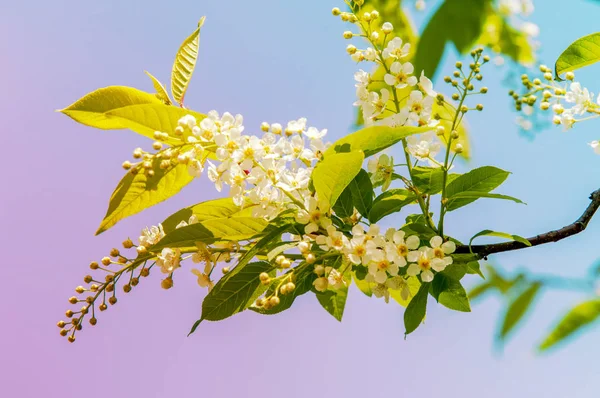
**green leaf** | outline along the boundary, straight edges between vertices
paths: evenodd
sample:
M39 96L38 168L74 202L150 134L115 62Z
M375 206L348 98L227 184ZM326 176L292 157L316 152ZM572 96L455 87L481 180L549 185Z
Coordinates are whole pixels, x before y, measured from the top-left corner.
M132 88L120 86L111 86L99 89L83 97L68 107L60 111L74 120L88 126L105 130L122 129L129 129L154 140L154 133L158 131L169 134L170 138L165 141L169 144L181 144L181 139L175 136L175 129L178 125L177 121L187 114L194 116L199 122L206 116L195 112L163 104L155 95Z
M187 165L172 162L168 168L160 168L162 159L155 157L152 161L152 168L154 175L148 176L143 169L134 174L131 169L120 182L110 198L108 210L97 231L97 235L107 230L123 219L140 212L145 209L155 205L175 195L186 185L192 181L194 177L189 174Z
M333 207L334 212L337 216L342 218L351 217L354 211L353 199L351 191L350 186L347 186L344 190Z
M403 126L399 127L379 126L370 126L350 134L334 142L325 152L326 157L332 154L337 153L356 151L360 150L364 152L364 157L369 157L397 143L403 139L415 134L431 131L431 127L421 127Z
M490 193L478 192L471 192L467 191L456 194L448 201L448 207L449 211L456 210L456 203L466 199L471 199L476 200L481 198L485 198L507 200L512 201L519 204L526 204L526 203L517 198L506 195Z
M344 153L333 153L326 156L316 166L312 174L312 178L316 192L321 200L327 200L332 207L337 201L340 195L355 177L360 172L364 158L363 152L359 151Z
M367 172L362 168L357 175L352 181L349 186L352 195L353 205L363 217L368 215L373 204L373 185Z
M427 301L430 283L423 283L417 293L410 302L407 307L404 314L405 334L406 336L416 330L424 319L426 314Z
M580 38L569 45L558 58L555 65L555 71L557 78L561 74L574 71L597 62L600 60L600 31Z
M442 191L443 183L443 177L444 173L440 167L424 167L418 166L413 168L412 181L414 185L418 188L419 192L433 195ZM455 178L459 176L456 174Z
M600 299L594 299L580 304L575 307L568 313L564 317L556 326L550 334L544 340L539 347L539 351L545 351L564 341L575 333L581 331L584 327L588 326L600 318Z
M181 45L177 53L173 66L171 76L171 91L176 102L183 107L184 96L186 92L195 67L199 50L200 36L200 31L206 17L202 17L199 22L197 27L191 35L187 37Z
M403 207L416 201L415 194L405 189L393 189L380 194L374 201L370 212L367 217L372 224L380 220L386 216L400 211Z
M507 336L522 319L531 306L539 291L542 284L536 282L532 284L518 296L514 300L509 306L507 310L498 337L502 342Z
M292 226L288 224L277 227L269 232L239 259L235 268L226 275L234 275L242 272L245 267L249 266L250 261L260 252L266 248L269 244L278 239L280 239L281 235L289 230ZM251 295L244 308L248 308L254 301L257 298L267 289L261 284ZM194 324L188 334L188 336L194 333L203 319L198 319ZM222 279L217 284L215 288L220 284Z
M472 237L469 242L469 247L471 247L473 242L477 237L484 236L491 236L503 238L510 240L519 242L527 246L531 246L531 243L527 239L517 235L513 235L506 233L489 230L483 230Z
M170 233L171 231L175 230L176 226L183 221L188 222L191 216L195 216L198 221L204 221L212 219L230 217L242 210L239 206L235 205L232 198L224 198L202 202L192 206L182 209L168 217L161 223L166 234Z
M467 263L467 267L466 272L470 274L474 274L479 275L482 279L486 279L481 271L479 261L472 261Z
M286 274L293 272L295 273L294 283L296 287L292 292L285 295L279 295L280 303L276 306L270 309L266 309L263 307L250 306L249 309L255 312L265 315L273 315L289 309L292 305L296 298L306 293L311 290L313 281L316 279L316 275L313 271L315 268L307 264L302 264L293 270L288 271ZM269 288L266 294L267 296L273 294L279 282L275 281Z
M155 96L162 102L167 105L171 105L172 103L168 93L164 85L155 77L150 73L147 71L145 71L146 75L152 80L153 85L156 92Z
M225 218L220 218L210 219L176 229L168 234L149 250L156 252L166 248L192 248L196 246L196 242L211 243L221 240L228 240L233 241L246 240L254 237L261 233L269 224L266 220L260 218L250 217L229 217Z
M324 292L315 292L316 296L321 306L337 320L341 322L345 307L348 294L348 286L351 279L351 275L349 272L344 275L347 285L335 290L327 290Z
M241 268L237 267L224 276L214 287L205 298L202 304L202 314L199 322L204 320L215 321L222 320L231 316L247 308L255 292L261 285L259 275L263 272L269 273L274 267L266 262L255 262Z
M431 290L432 294L440 304L450 309L462 312L471 312L469 300L465 290L459 281L447 276L442 273L435 274L435 276L431 286Z
M488 282L487 282L477 285L471 289L471 290L468 294L470 301L472 301L478 298L484 294L490 291L493 286Z
M510 173L492 166L485 166L473 170L456 178L455 180L448 184L446 191L446 198L453 201L447 204L447 211L453 211L474 201L478 198L470 197L452 199L457 195L464 193L470 193L474 192L481 193L487 193L493 190L503 183Z

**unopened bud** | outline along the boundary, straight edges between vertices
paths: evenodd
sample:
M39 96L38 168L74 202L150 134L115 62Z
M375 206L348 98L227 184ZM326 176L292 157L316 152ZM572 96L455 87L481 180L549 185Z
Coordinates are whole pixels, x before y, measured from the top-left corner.
M388 34L392 33L394 29L392 24L389 22L385 22L382 26L382 31L384 34Z
M120 254L119 250L117 248L113 248L110 252L110 256L115 257L119 256Z
M271 307L275 307L275 306L279 305L280 301L280 299L276 296L272 296L269 300L269 304Z
M173 282L172 278L168 277L169 278L165 278L161 283L161 287L166 290L167 290L173 287Z
M305 259L307 264L313 264L316 260L316 258L314 254L310 253L306 255Z
M131 169L132 166L131 162L127 161L123 162L122 165L123 169L127 170Z
M101 261L103 265L107 266L111 264L112 261L111 260L109 257L103 257Z
M565 78L570 81L574 80L575 75L574 74L573 72L568 72L565 74Z
M111 296L108 301L111 305L115 305L117 302L117 298L115 296Z
M69 303L74 304L76 304L78 302L78 298L74 296L69 298Z
M456 144L455 148L455 152L458 154L461 154L463 151L463 146L460 144Z
M99 268L99 266L97 262L94 261L90 263L90 269L95 270Z
M270 130L270 126L269 123L265 122L263 122L260 127L262 132L268 132Z
M123 247L126 249L132 248L133 246L133 242L129 238L122 242Z

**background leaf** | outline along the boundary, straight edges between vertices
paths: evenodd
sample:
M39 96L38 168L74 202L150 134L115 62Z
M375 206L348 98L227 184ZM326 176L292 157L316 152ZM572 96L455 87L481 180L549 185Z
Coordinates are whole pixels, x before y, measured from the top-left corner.
M527 246L531 246L531 243L527 239L517 235L513 235L506 233L489 230L483 230L472 237L469 242L469 246L471 246L473 242L477 237L486 236L493 236L507 239L515 241L522 243Z
M206 17L202 17L199 22L197 27L191 35L184 40L177 53L173 66L171 76L171 91L176 102L183 107L184 98L191 78L194 71L199 50L200 36L200 31Z
M499 341L504 341L508 335L523 318L526 313L530 308L541 287L541 284L536 282L532 284L518 296L514 300L509 306L504 317L498 337Z
M564 317L544 340L539 347L540 351L544 351L549 349L562 342L566 339L570 337L575 333L580 331L585 327L598 320L600 316L600 299L596 299L579 304L569 312Z

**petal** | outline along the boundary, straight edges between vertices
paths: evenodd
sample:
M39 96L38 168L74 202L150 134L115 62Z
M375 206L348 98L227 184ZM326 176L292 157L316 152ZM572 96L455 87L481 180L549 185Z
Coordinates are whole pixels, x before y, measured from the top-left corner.
M418 260L420 253L419 251L410 251L407 255L407 260L410 262L414 262L418 261Z
M433 280L434 276L432 272L428 270L421 272L421 278L423 282L430 282Z
M403 242L405 236L405 232L400 230L399 230L394 233L393 238L394 243L399 244Z
M430 244L432 248L435 248L440 247L441 244L442 246L443 240L440 236L435 236L430 239Z
M393 276L397 276L398 274L399 268L397 264L393 263L388 267L388 272Z
M375 273L375 281L378 283L384 283L387 279L387 275L386 273L382 271L379 271Z
M439 272L443 271L446 267L446 261L445 261L442 259L436 258L431 260L431 266L434 270Z
M454 253L456 249L456 245L453 241L449 241L442 244L442 250L445 252L443 253L449 254Z
M390 74L386 74L384 77L384 79L385 83L391 86L393 86L395 82L395 78L394 76Z
M408 267L407 272L407 274L410 276L418 276L421 271L420 267L416 264L412 264Z
M416 250L419 246L420 242L420 239L415 235L411 236L406 239L406 244L408 248L412 250Z

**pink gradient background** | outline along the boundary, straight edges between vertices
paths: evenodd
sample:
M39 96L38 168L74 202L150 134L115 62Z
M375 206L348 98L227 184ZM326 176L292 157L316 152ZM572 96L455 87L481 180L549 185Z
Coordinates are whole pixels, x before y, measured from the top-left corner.
M187 99L187 106L202 112L214 109L244 114L248 131L256 131L262 120L283 122L305 116L312 125L329 129L332 140L350 130L354 112L353 64L344 52L343 24L330 16L330 9L342 2L327 0L293 1L117 1L37 1L0 3L0 61L3 168L0 201L0 251L4 271L0 299L0 379L2 397L288 397L410 397L597 397L599 386L600 329L592 330L565 348L538 358L532 349L559 315L583 297L575 293L547 293L501 356L491 345L502 303L494 297L475 305L473 314L460 314L431 304L426 325L405 341L401 308L364 297L353 287L343 323L335 322L310 295L303 296L291 310L270 318L246 312L220 323L204 323L190 339L185 336L198 315L205 291L198 288L192 275L182 271L173 290L161 291L158 276L145 280L128 296L121 295L117 306L102 314L95 328L86 327L72 346L59 336L55 324L68 306L67 299L86 273L91 260L100 258L127 236L136 237L143 226L155 224L179 208L217 195L206 180L195 182L174 199L127 220L97 238L93 235L106 209L108 197L123 174L120 165L137 145L148 147L149 141L128 131L109 132L89 129L55 112L95 88L118 84L152 90L144 69L167 82L175 50L202 15L207 15L201 46L201 57ZM469 119L475 135L472 165L493 164L515 172L501 191L525 199L528 207L482 200L472 207L475 217L457 211L449 222L452 233L462 240L485 228L530 235L571 222L587 203L586 195L598 186L598 160L584 143L600 137L593 122L568 135L551 129L530 142L518 136L501 81L505 71L492 68L485 77L491 93L485 100L488 116L474 115ZM599 221L595 220L587 233L558 245L495 257L509 271L522 267L569 276L583 275L598 256ZM535 20L542 27L543 58L551 61L570 40L594 30L600 7L578 0L563 10L559 0L538 2ZM554 29L569 20L568 31ZM581 74L595 84L592 71ZM450 51L446 71L456 55Z

